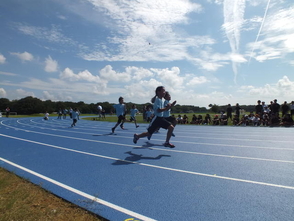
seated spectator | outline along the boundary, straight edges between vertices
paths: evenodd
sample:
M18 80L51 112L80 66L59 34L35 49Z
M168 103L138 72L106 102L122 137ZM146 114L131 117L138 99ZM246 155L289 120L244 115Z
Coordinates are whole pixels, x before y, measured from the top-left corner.
M181 115L178 115L177 120L178 123L181 124L183 123L183 119Z
M226 114L222 114L220 118L220 125L228 125L228 119Z
M239 123L238 122L238 126L243 125L241 126L245 126L249 125L249 122L248 115L243 115Z
M261 121L261 125L265 126L269 126L269 114L268 113L264 113L262 118Z
M260 126L260 118L258 114L255 114L253 118L252 117L252 122L253 126Z
M196 124L197 122L197 118L195 114L193 114L192 119L193 120L189 123L192 124Z
M247 120L248 118L248 124L246 125L253 125L253 120L255 117L253 112L249 112L251 113L249 114Z
M282 122L280 124L281 126L290 127L294 125L294 123L293 119L292 119L290 114L284 114L286 115L282 118Z
M187 115L184 115L182 121L183 124L187 124L189 121Z
M198 126L199 125L203 124L203 119L202 115L198 115L197 122Z
M219 119L218 115L215 115L215 116L212 121L213 125L219 125L220 121L219 123Z
M46 112L44 116L44 120L49 120L49 114L46 110Z
M209 114L206 114L204 119L203 124L207 125L211 124L211 118Z
M280 118L276 113L272 113L270 117L269 124L270 127L273 127L280 126Z
M238 116L239 115L234 114L233 120L231 121L233 121L233 125L236 126L239 124L240 120Z

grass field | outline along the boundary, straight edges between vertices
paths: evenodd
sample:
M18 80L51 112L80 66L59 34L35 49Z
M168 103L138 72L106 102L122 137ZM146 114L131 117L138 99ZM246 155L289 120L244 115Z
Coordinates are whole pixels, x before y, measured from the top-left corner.
M70 220L81 221L106 221L104 219L56 196L48 192L39 186L33 184L0 167L0 221L16 221L23 220L27 221L32 220L51 220L66 221Z

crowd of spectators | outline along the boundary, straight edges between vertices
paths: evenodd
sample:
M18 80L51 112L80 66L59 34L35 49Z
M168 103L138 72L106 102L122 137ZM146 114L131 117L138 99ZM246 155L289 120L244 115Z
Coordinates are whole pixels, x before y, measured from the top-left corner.
M206 114L204 117L201 115L196 116L194 113L190 122L185 114L184 116L178 115L177 120L179 124L187 124L187 123L199 125L228 125L228 124L236 126L266 126L273 127L282 126L289 127L294 126L294 101L288 104L286 101L281 105L276 100L271 101L269 105L265 104L265 102L257 101L257 105L255 107L255 111L248 114L243 113L246 111L240 109L238 102L234 109L229 103L226 110L214 116L210 116L210 114Z

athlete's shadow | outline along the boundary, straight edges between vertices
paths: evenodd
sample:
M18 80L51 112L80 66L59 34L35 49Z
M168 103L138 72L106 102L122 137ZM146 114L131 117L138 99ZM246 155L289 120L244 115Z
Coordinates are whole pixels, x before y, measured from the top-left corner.
M118 134L112 133L108 133L104 134L97 134L92 136L105 136L116 135Z
M135 147L132 149L150 149L155 146L163 146L163 144L155 144L151 143L148 141L146 141L145 144L140 147Z
M130 151L124 153L129 154L129 156L128 156L123 160L117 160L111 164L114 165L128 165L138 161L146 159L149 160L158 160L162 158L163 157L170 157L170 155L159 155L156 157L146 157L141 154L135 154Z

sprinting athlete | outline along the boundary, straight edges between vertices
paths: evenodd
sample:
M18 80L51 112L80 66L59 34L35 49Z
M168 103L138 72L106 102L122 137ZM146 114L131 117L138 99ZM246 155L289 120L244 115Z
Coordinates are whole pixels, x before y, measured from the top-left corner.
M114 106L118 120L116 124L112 129L112 133L114 133L115 130L118 125L120 124L121 129L124 129L124 126L123 125L126 119L125 117L126 113L126 107L124 103L124 99L123 97L119 97L119 103L115 105Z
M163 113L165 111L169 109L175 105L176 101L172 102L174 103L168 104L165 108L164 105L164 100L163 100L165 93L165 88L162 86L160 86L156 88L155 94L156 94L151 100L152 103L154 103L153 107L154 113L154 117L147 132L144 132L140 134L134 134L133 142L136 144L139 139L143 137L146 137L151 135L160 127L164 128L168 130L167 133L166 140L164 144L165 148L166 147L174 148L175 146L168 141L170 140L173 130L174 130L174 126L168 121L164 118Z
M140 127L139 126L138 124L137 126L136 115L138 112L139 114L138 108L137 110L136 105L132 105L132 109L131 107L130 112L131 117L130 118L130 122L134 121L136 128Z

